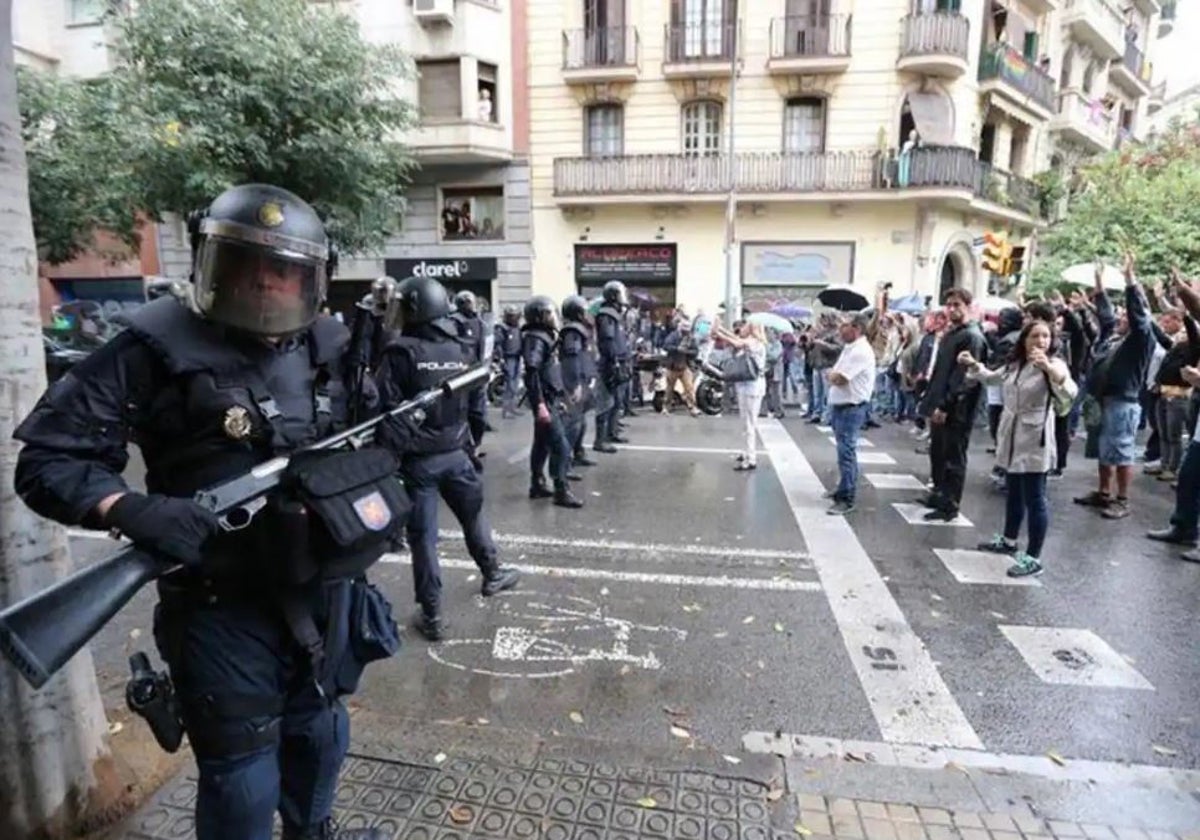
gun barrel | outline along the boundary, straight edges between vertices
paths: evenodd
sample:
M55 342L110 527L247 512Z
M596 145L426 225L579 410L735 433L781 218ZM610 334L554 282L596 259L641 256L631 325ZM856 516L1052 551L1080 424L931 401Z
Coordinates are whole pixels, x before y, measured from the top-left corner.
M131 547L114 556L77 572L49 588L0 612L0 649L32 687L39 688L81 648L147 583L173 567Z

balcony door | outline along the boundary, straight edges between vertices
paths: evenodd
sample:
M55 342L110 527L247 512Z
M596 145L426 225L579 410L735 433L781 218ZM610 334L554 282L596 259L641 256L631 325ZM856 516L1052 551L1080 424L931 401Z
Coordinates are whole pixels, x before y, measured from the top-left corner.
M830 14L831 0L787 0L786 9L784 55L789 56L824 55L830 52L831 35L830 26Z
M626 63L624 25L625 0L584 0L584 42L585 58L589 66L602 66L621 65Z
M736 20L736 0L672 0L672 53L681 58L730 58L732 43L732 26Z

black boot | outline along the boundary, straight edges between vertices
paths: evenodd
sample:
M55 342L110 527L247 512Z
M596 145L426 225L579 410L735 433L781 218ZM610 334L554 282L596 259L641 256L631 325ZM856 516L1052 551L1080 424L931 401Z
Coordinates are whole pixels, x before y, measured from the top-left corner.
M439 607L435 605L427 606L423 604L413 621L413 627L427 640L433 642L441 641L444 637L445 631L445 625L441 618Z
M570 491L569 486L562 485L555 488L554 495L554 505L565 508L572 509L578 509L583 507L583 501L573 495Z
M537 499L550 498L554 493L542 482L535 482L530 485L529 496L530 499Z
M520 575L517 570L499 565L495 565L489 569L482 570L483 580L481 588L481 594L486 597L493 596L501 592L515 587L519 583Z

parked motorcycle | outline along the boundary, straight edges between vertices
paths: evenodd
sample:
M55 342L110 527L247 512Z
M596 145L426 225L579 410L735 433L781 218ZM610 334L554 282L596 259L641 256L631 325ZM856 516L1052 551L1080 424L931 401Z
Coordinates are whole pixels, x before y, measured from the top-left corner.
M706 415L715 416L721 414L725 386L720 369L710 363L696 359L690 363L692 368L695 385L695 399L697 407Z

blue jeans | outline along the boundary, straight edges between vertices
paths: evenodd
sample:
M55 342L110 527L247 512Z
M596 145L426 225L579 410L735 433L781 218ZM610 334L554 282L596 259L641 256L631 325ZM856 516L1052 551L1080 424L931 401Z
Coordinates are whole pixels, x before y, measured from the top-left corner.
M506 356L503 360L503 367L505 379L502 401L502 411L505 416L514 415L516 411L521 363L521 356Z
M812 394L808 414L809 419L819 419L823 417L827 404L828 384L824 377L825 371L818 369L812 369Z
M886 370L879 370L876 374L872 416L876 413L886 415L894 411L894 397L893 382Z
M1176 532L1190 538L1195 538L1200 531L1200 442L1193 442L1188 445L1178 472L1178 485L1174 510L1170 522Z
M915 394L910 391L898 390L897 395L897 420L912 419L916 419L917 415Z
M492 540L490 524L483 510L483 487L478 474L464 450L459 449L448 452L404 457L402 475L412 505L407 526L408 540L412 555L414 585L417 602L427 609L436 610L439 603L442 583L437 552L438 534L438 501L439 495L446 503L462 528L468 552L482 571L496 567L497 550Z
M835 437L839 475L839 483L834 495L834 500L850 503L854 502L856 495L858 475L857 446L860 432L866 420L868 408L866 403L855 405L836 405L832 407L832 427Z
M1046 492L1046 473L1006 473L1007 503L1004 536L1011 541L1016 541L1019 536L1023 518L1028 517L1028 542L1026 554L1039 559L1050 521Z

